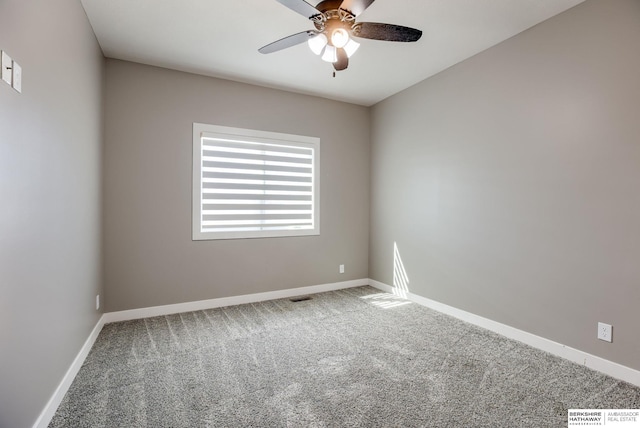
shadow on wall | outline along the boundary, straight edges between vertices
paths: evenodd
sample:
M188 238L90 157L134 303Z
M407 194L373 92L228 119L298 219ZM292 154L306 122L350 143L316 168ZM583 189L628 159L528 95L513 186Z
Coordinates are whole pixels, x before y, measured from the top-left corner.
M394 241L394 254L393 289L393 294L385 293L378 293L361 297L373 305L382 308L387 309L409 304L412 302L406 298L409 292L408 286L410 282L400 256L396 243Z
M409 291L409 279L407 274L398 249L396 241L394 243L393 270L393 288L394 286L393 294L406 299Z
M361 297L373 305L385 309L393 308L404 305L407 305L412 302L406 298L409 293L409 278L400 257L400 253L398 250L398 246L394 241L393 246L393 294L383 293L370 294L370 295Z

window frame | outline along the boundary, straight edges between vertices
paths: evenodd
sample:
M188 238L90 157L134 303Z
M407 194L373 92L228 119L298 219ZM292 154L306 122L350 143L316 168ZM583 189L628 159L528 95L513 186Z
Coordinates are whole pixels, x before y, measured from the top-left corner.
M192 158L193 162L192 177L192 240L197 241L204 240L247 239L320 235L320 139L316 137L303 136L297 135L200 123L193 122L193 133ZM223 138L237 141L280 146L299 147L313 150L312 173L312 228L304 229L259 230L247 231L225 231L221 232L209 231L202 231L202 139L207 137L212 138Z

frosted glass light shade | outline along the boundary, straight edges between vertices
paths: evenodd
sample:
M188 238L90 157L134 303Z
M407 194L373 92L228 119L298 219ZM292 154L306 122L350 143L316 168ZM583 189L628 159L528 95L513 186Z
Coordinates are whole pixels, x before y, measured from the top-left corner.
M331 39L332 44L337 48L343 48L347 44L349 40L349 36L348 32L344 29L342 28L338 28L332 32Z
M327 62L335 63L337 60L337 51L336 47L329 45L327 45L322 56L322 60L326 61Z
M355 53L360 46L360 43L357 42L352 39L351 38L345 46L344 49L346 53L349 58Z
M328 42L326 35L325 35L321 33L314 37L309 39L308 42L309 47L315 55L320 55L323 49L327 44Z

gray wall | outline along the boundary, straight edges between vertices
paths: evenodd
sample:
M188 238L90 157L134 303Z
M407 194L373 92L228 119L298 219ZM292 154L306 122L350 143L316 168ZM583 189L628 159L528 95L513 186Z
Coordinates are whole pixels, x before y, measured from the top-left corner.
M393 250L395 241L414 293L635 368L640 369L640 188L640 1L620 0L614 2L588 1L374 106L372 113L372 185L370 252L370 278L389 284L393 283ZM598 320L614 325L612 345L595 339Z
M6 50L23 67L23 93L19 94L0 81L0 292L0 427L27 427L34 423L98 320L100 313L95 310L95 297L100 291L100 210L103 58L80 3L74 0L1 0L0 5L0 49Z
M369 110L363 107L116 60L106 60L105 188L104 205L106 311L113 311L239 295L364 278L368 276L369 150ZM317 137L321 138L321 235L308 237L199 241L191 241L192 122L198 122ZM346 274L337 274L340 263L346 264Z

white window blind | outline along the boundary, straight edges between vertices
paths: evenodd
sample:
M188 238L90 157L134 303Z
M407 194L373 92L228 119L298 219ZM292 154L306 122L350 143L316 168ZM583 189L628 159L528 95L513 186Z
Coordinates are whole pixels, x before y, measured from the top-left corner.
M220 239L315 235L319 234L318 191L319 139L315 138L194 123L194 200L193 239Z

